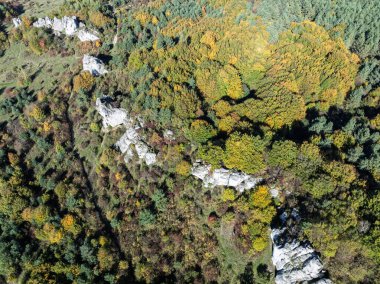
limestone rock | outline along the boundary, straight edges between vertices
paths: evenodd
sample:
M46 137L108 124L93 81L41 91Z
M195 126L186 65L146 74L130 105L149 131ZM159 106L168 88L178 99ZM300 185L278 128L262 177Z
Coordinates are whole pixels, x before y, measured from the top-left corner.
M113 45L116 45L118 42L118 34L116 34L113 39Z
M76 17L74 16L70 17L66 17L66 16L61 19L55 18L53 20L52 29L56 32L61 33L61 32L69 36L73 36L77 31L79 26L79 24Z
M13 18L12 21L15 28L18 28L22 23L21 19L19 18Z
M102 123L104 128L111 127L113 127L112 128L130 123L130 118L129 120L128 114L126 110L117 108L113 108L112 106L108 106L102 103L101 99L97 99L96 104L96 108L98 112L102 117L103 119Z
M272 197L274 198L278 198L279 194L279 190L274 187L271 187L270 191L269 191Z
M125 109L118 108L114 108L103 103L101 99L97 99L96 104L96 108L98 112L103 118L103 128L112 127L112 128L122 126L126 128L125 132L122 136L115 144L115 145L120 151L124 155L124 159L127 164L134 156L135 152L140 160L143 161L148 165L156 164L157 156L150 148L145 142L138 132L138 130L143 126L139 119L135 122L129 115Z
M175 140L174 133L174 132L170 130L166 130L163 132L163 136L165 139L170 141Z
M330 279L324 278L322 279L320 279L313 283L316 284L333 284L333 283Z
M152 165L156 163L157 159L157 155L154 153L147 153L144 158L147 165Z
M289 237L286 232L286 228L285 227L281 229L272 229L271 236L273 246L272 261L276 269L275 284L294 284L306 281L313 281L313 283L326 284L332 284L331 280L324 278L325 273L322 262L318 255L309 242L301 242L296 239ZM285 212L281 214L280 219L284 225L289 216ZM289 215L293 218L298 218L298 212L292 213Z
M205 187L212 188L218 186L232 187L241 192L254 188L262 179L243 173L221 168L222 169L215 169L213 172L210 165L206 165L200 161L197 161L192 168L192 175L202 180Z
M54 19L50 19L49 17L41 18L40 18L35 22L33 24L34 27L39 28L47 28L52 29L55 33L59 35L62 33L66 35L71 36L75 35L78 30L79 26L79 22L75 16L69 17L66 16L61 19L54 17Z
M79 40L83 42L88 41L96 41L100 39L95 33L92 33L87 30L83 29L82 29L77 32L77 36L79 39Z
M45 28L52 29L56 35L64 34L68 36L77 36L81 42L90 41L96 41L100 39L95 32L91 32L86 29L84 24L79 22L75 16L70 17L66 16L61 19L55 18L51 19L48 17L43 18L39 18L36 22L33 23L33 26L37 28Z
M35 22L33 24L34 27L39 28L52 28L53 21L48 17L44 17L46 18L40 18Z
M200 162L198 162L194 164L192 168L192 175L202 180L204 180L210 173L211 167L212 166L203 164Z
M82 62L83 64L83 71L88 71L94 76L99 76L104 74L108 72L105 67L104 63L99 59L95 57L88 55L84 55Z

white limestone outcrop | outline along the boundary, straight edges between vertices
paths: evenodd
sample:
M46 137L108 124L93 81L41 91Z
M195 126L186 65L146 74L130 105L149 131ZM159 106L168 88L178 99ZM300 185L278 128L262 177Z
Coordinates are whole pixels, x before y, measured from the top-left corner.
M281 229L272 229L271 236L273 246L272 261L276 269L275 284L291 284L300 283L306 281L315 281L315 283L326 284L332 284L332 281L324 277L325 273L322 262L318 255L308 242L301 242L295 239L290 238L286 233L286 229L285 227ZM288 215L283 213L280 218L284 224ZM297 212L293 214L292 212L291 216L295 215L299 216Z
M175 140L174 132L171 130L166 130L163 132L163 136L165 139L170 141Z
M77 36L81 42L90 41L96 41L100 39L96 34L97 33L93 32L92 33L87 30L83 29L82 29L78 31L76 35L78 35Z
M258 183L262 181L262 178L258 178L251 175L222 168L213 170L211 170L211 165L204 164L200 161L196 161L193 165L192 170L192 175L202 180L204 187L213 188L217 186L223 186L232 187L241 192L254 188Z
M82 62L83 64L83 71L88 71L94 76L99 76L108 73L103 62L99 59L95 57L88 55L84 55Z
M43 18L39 18L36 22L33 23L33 26L37 28L47 28L52 29L55 33L59 35L62 33L69 36L73 36L78 31L79 27L79 23L76 17L74 16L70 17L66 16L61 19L59 19L55 17L52 19L48 17Z
M274 198L278 198L279 196L279 190L277 188L273 187L271 187L269 191L271 196Z
M12 21L15 28L17 28L22 25L22 22L20 18L13 18Z
M69 17L65 15L61 20L55 17L51 20L49 17L41 18L34 22L33 26L37 28L45 28L52 29L54 33L58 35L63 34L70 36L77 36L81 42L88 41L96 41L100 38L94 33L96 32L91 32L86 29L84 24L79 22L79 20L74 16Z
M156 154L149 150L149 146L143 141L141 139L137 131L141 127L137 126L132 126L129 128L127 130L121 138L116 142L115 146L117 146L122 153L125 154L125 162L129 162L133 157L133 146L140 160L144 160L147 165L153 165L156 161Z
M134 157L135 152L140 160L143 161L148 165L152 165L156 163L157 157L156 155L144 141L140 135L138 131L142 127L142 123L139 120L135 121L129 116L128 112L124 109L118 108L114 108L104 103L103 103L101 99L97 99L96 104L96 108L99 114L102 116L103 120L102 122L105 129L109 127L113 128L121 126L125 127L126 131L123 135L115 144L115 145L120 151L124 155L124 159L127 164L133 157Z
M330 279L324 278L322 279L320 279L313 283L316 284L333 284L333 283Z
M132 121L129 116L127 111L123 109L119 108L114 108L105 104L102 103L101 99L97 99L96 102L96 109L98 112L102 117L102 123L105 130L109 127L113 128L124 125L128 125L132 124Z

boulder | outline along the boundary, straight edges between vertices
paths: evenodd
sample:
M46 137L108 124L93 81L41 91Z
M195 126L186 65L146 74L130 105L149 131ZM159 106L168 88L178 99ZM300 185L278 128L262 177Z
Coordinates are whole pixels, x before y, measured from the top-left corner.
M149 147L144 143L145 142L140 141L135 144L135 148L138 156L140 159L140 160L144 160L147 165L151 165L155 163L156 161L156 154L150 151Z
M83 71L88 71L94 76L99 76L108 73L103 62L99 59L95 57L88 55L84 55L82 62L83 64Z
M333 283L330 279L324 278L322 279L320 279L313 283L316 284L333 284Z
M40 18L35 22L33 24L34 27L39 28L52 28L53 23L52 20L48 17L44 17L46 18Z
M19 18L13 18L12 21L15 28L18 28L22 23L21 19Z
M78 31L79 25L79 24L76 17L75 16L69 17L66 16L61 19L55 18L54 17L52 27L53 31L57 32L58 33L63 33L69 36L73 36Z
M147 165L152 165L156 163L157 159L157 155L154 153L147 153L145 157L144 158Z
M163 132L163 136L165 139L170 141L175 140L174 133L172 130L166 130Z
M100 39L95 33L95 32L92 33L84 29L82 29L78 31L76 35L78 35L77 36L81 42L90 41L96 41Z
M135 140L131 140L128 136L126 132L116 143L115 146L119 149L122 154L124 154L129 150L131 145L134 141Z
M98 98L96 101L96 109L103 119L102 121L103 125L104 128L111 127L113 128L118 126L125 125L129 123L131 123L131 121L126 110L118 108L114 108L111 106L106 106L108 105L102 103L101 99Z
M198 161L193 166L191 171L192 175L198 178L199 179L204 180L210 173L211 167L210 165L206 165Z
M278 198L279 194L279 190L274 187L271 187L270 192L271 196L274 198Z

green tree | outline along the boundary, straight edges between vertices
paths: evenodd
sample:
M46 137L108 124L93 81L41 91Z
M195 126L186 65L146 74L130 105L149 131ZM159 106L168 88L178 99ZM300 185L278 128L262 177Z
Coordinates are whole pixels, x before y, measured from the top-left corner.
M272 149L269 151L268 156L268 164L273 167L278 166L284 169L285 169L293 165L296 161L299 153L297 145L293 141L287 140L283 141L277 141L272 145Z

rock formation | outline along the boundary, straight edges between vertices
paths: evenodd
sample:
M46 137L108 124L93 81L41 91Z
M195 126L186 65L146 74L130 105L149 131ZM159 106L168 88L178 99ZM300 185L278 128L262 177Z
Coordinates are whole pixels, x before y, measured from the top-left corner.
M167 140L171 141L175 140L174 132L170 130L165 130L163 133L163 137Z
M119 149L121 153L125 155L124 159L127 164L134 156L135 151L141 161L145 161L146 165L153 165L156 161L156 155L144 141L138 132L138 130L142 128L142 122L136 122L131 118L126 110L118 108L114 108L103 103L101 99L97 99L96 104L96 108L98 112L103 118L103 126L105 129L109 127L113 128L121 126L125 127L126 131L122 137L116 142L115 146Z
M71 36L75 35L79 28L79 22L78 22L76 17L75 16L69 17L66 16L61 19L59 19L55 17L51 19L48 17L43 18L39 18L36 22L33 23L33 26L37 28L48 28L52 29L55 33L59 35L62 33L66 35Z
M19 18L13 18L12 21L15 28L18 28L22 23L21 19Z
M275 280L276 284L293 284L308 281L313 281L313 283L326 284L330 284L333 282L325 277L325 272L323 269L323 265L318 255L309 242L301 242L290 237L287 233L285 227L281 229L273 229L271 233L271 237L273 245L272 261L276 269L276 275ZM282 214L280 218L283 224L286 222L287 216L286 214ZM298 212L292 212L292 218L299 218Z
M83 64L83 71L88 71L94 76L98 76L103 75L108 72L105 67L104 63L99 59L95 57L88 55L84 55L82 62Z
M78 31L77 34L76 34L80 41L84 42L87 41L95 41L99 40L99 37L93 33L90 32L82 29Z
M218 186L223 186L232 187L241 192L245 190L251 189L255 187L262 179L241 172L237 172L223 168L219 169L211 170L211 165L207 165L201 162L202 161L197 161L192 168L192 175L202 180L205 187L212 188Z
M52 20L48 17L43 18L39 18L36 22L33 23L33 26L37 28L45 28L52 29L54 33L58 35L63 34L70 36L77 36L81 42L88 41L96 41L100 39L94 32L92 33L87 30L86 29L84 24L79 22L75 16L70 17L66 16L61 19L54 17Z

